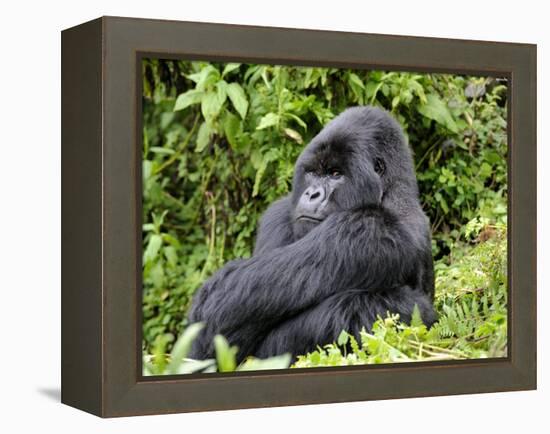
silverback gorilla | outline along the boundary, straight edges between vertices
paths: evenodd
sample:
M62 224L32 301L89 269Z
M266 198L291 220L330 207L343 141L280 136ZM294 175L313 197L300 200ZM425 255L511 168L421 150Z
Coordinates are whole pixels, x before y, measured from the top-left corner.
M267 357L287 352L295 356L314 350L317 346L334 342L343 329L357 336L362 328L370 329L378 315L385 316L387 312L398 313L403 321L409 321L416 304L426 325L430 325L437 319L433 308L434 280L429 223L420 206L412 157L399 125L387 112L373 107L354 107L346 110L327 125L308 145L297 160L291 193L271 205L261 219L253 257L229 262L203 285L196 294L189 315L190 322L204 321L205 327L193 345L190 357L201 359L212 357L214 353L212 341L215 334L221 334L239 348L238 362L248 356Z

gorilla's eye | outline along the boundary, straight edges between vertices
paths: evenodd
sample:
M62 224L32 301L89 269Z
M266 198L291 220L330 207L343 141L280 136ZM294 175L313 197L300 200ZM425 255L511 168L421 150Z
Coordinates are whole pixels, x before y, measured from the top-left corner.
M332 178L340 178L342 175L341 171L337 169L330 169L328 172L329 176Z
M377 158L374 163L374 168L376 173L380 175L382 175L385 171L385 165L382 159L378 158Z

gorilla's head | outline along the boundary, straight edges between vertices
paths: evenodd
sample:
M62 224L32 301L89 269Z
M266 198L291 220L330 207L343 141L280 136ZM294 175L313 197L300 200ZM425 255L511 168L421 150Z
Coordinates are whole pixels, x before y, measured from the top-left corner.
M331 214L339 211L379 205L403 212L418 204L418 192L411 153L399 125L390 114L380 109L366 106L349 108L334 119L308 144L298 159L294 175L292 197L294 234L298 238L303 236Z

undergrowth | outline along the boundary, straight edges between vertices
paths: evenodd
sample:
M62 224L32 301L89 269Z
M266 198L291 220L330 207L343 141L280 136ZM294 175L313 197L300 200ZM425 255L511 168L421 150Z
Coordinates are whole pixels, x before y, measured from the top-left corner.
M313 352L299 356L291 368L302 368L427 361L506 357L507 353L507 274L506 227L501 224L491 225L483 219L473 219L463 230L463 243L453 248L453 257L447 257L435 262L436 292L434 303L439 316L438 321L429 329L423 324L419 313L416 308L410 324L401 323L398 315L388 313L385 318L380 318L374 323L370 333L363 329L358 339L343 330L336 342L321 345ZM190 325L173 346L170 356L165 354L166 342L158 341L154 353L144 357L144 375L183 374L199 372L224 372L288 368L291 358L288 354L262 360L250 356L239 366L236 362L237 347L231 347L221 335L216 336L214 342L217 358L200 361L185 358L194 339L202 327L201 323Z

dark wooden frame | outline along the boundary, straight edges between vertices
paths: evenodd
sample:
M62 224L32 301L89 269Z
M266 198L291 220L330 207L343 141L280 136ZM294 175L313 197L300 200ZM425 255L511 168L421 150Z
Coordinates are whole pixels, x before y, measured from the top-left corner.
M257 27L105 17L62 31L62 402L103 417L225 409L535 389L536 383L536 45ZM138 63L143 56L157 57L232 60L266 63L314 65L505 76L509 79L509 348L508 358L390 365L145 378L141 376L140 339L141 238L140 225L141 185L140 68Z

